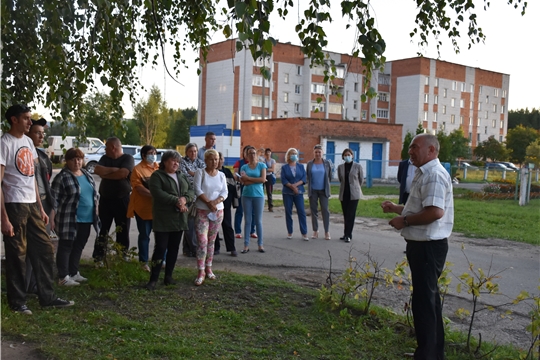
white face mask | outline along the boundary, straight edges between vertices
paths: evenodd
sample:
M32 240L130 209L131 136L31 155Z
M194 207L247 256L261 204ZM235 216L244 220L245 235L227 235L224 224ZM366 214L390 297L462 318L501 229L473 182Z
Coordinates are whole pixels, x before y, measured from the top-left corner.
M352 161L352 156L348 155L344 157L344 161L347 163L353 162Z
M146 161L150 164L152 164L157 160L157 156L152 154L148 154L146 157Z

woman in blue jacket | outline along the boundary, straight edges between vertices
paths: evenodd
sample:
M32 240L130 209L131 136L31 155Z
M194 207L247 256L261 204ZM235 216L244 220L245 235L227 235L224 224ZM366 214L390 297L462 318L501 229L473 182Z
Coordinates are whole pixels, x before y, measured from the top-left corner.
M286 213L286 224L288 233L287 238L291 240L293 231L292 209L294 204L297 210L300 230L304 240L308 242L306 216L304 205L304 200L303 195L305 191L303 186L306 182L306 172L304 166L298 163L298 151L294 148L290 148L287 152L285 156L287 164L283 165L281 169L281 179L283 187L282 192L284 205Z

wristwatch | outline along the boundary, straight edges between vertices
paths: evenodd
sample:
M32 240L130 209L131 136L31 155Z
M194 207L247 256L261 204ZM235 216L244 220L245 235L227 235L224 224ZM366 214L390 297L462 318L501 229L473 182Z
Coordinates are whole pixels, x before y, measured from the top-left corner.
M409 224L407 220L407 216L406 215L403 219L403 221L405 225L406 228L407 226L408 228Z

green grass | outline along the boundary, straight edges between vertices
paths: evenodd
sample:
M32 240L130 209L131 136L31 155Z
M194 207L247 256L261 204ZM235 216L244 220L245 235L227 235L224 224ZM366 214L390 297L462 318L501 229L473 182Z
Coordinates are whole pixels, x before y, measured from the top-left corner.
M509 200L493 200L485 201L454 198L454 231L462 233L469 237L506 239L521 242L538 245L540 230L540 200L533 200L526 206L519 206L517 202ZM380 207L381 202L389 199L381 198L358 201L357 216L386 219L390 219L397 215L383 213ZM341 205L338 199L330 199L329 205L331 213L341 213ZM391 200L397 202L397 198Z
M149 278L135 262L116 265L115 270L95 269L83 264L81 272L91 280L79 287L59 289L61 297L75 300L76 305L70 308L45 310L39 309L36 298L29 299L28 306L35 311L33 317L12 313L6 306L5 295L2 295L2 337L19 340L35 346L44 358L63 359L264 359L401 359L403 353L414 350L415 340L403 318L381 308L374 308L368 316L361 316L351 307L347 315L332 311L318 302L317 292L268 277L254 277L218 271L218 280L196 288L192 283L196 275L196 269L176 268L175 275L178 285L165 287L160 283L156 291L150 292L141 287ZM447 347L447 360L464 359L463 340L458 340L460 344ZM501 346L490 357L503 359L518 358L517 351ZM456 334L450 334L449 339L457 339Z

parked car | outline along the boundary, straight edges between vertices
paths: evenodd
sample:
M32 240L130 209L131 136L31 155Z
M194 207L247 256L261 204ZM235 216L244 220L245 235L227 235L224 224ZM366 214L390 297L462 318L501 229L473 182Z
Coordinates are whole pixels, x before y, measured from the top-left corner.
M79 148L84 153L91 153L96 151L105 144L98 138L88 137L86 142L79 142L75 136L66 136L63 140L61 136L54 135L47 138L48 147L46 149L46 153L49 157L53 163L61 163L64 157L64 149L67 150L73 147Z
M155 160L159 163L161 161L161 157L162 155L165 151L169 151L171 149L158 149L156 150L157 154L157 160ZM135 165L139 164L142 160L141 153L139 152L133 156L134 158L134 163Z
M101 158L105 153L105 145L102 145L97 151L93 153L86 154L84 159L85 167L87 171L93 174L95 167L98 163ZM125 154L129 154L134 156L140 152L141 146L131 145L122 145L123 153Z
M518 168L511 162L500 162L498 163L502 164L508 168L512 170L516 170L517 172Z
M495 162L487 162L485 165L485 166L487 169L498 170L502 171L503 170L508 170L508 169L504 164Z
M467 162L461 162L461 165L460 163L459 168L465 168L469 169L474 170L478 169L478 167L472 165Z

